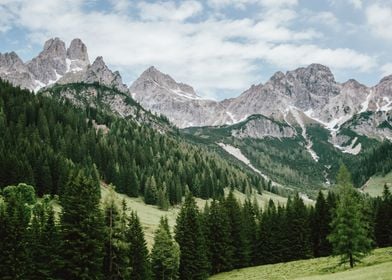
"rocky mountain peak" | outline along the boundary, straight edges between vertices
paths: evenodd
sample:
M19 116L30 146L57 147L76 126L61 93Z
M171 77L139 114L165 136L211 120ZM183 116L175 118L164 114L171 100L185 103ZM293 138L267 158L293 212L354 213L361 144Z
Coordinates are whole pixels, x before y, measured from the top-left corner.
M39 56L45 57L44 56L55 58L66 58L66 53L67 55L65 44L63 41L56 37L56 38L49 39L49 40L45 42L43 50L40 54Z
M68 49L67 50L67 58L71 60L78 60L86 62L88 65L89 63L89 59L86 46L82 41L82 40L77 38L72 40Z
M92 83L96 82L110 87L113 87L123 92L128 92L127 86L123 84L121 76L118 71L112 72L107 66L104 61L102 56L98 56L95 60L92 65L88 68L85 76L83 80L86 83Z
M380 84L392 82L392 75L388 75L388 76L382 78L379 83Z
M17 70L21 68L21 67L24 68L24 66L23 62L16 53L12 51L13 52L2 54L0 52L0 68L3 71L7 72L13 70Z
M167 74L163 73L153 66L151 66L143 72L139 78L133 83L131 87L131 91L137 87L144 87L148 84L156 84L153 86L158 86L162 87L167 90L172 91L176 93L183 94L190 97L195 98L199 98L192 87L186 84L182 83L177 83L172 77Z
M53 38L46 41L42 52L38 56L27 63L27 67L32 74L35 80L39 81L46 85L56 82L60 77L65 74L67 70L66 55L66 50L65 43L58 38Z
M98 71L102 70L104 71L109 70L107 66L104 61L102 56L98 56L94 61L93 64L92 64L90 69L93 69Z

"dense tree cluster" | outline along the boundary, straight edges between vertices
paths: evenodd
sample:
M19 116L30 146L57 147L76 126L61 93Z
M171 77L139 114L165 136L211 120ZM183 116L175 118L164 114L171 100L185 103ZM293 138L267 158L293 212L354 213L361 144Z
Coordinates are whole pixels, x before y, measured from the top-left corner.
M248 198L242 203L237 201L232 192L227 196L207 203L203 211L199 210L191 193L188 194L178 216L173 237L166 218L162 218L154 240L154 245L150 253L147 247L142 226L135 212L128 213L125 201L119 206L111 194L101 207L99 182L94 177L94 172L87 170L72 172L59 201L61 208L53 209L55 201L47 196L37 199L34 188L24 183L14 186L8 186L3 189L0 198L0 279L206 279L208 275L243 267L289 261L336 254L342 256L342 261L348 261L353 265L374 246L392 246L392 198L390 191L386 187L382 198L372 199L362 196L352 188L348 172L346 168L338 180L341 189L337 194L330 192L326 197L320 192L315 206L306 206L298 194L289 199L285 206L277 205L271 200L263 210Z
M173 132L161 133L145 125L141 125L133 120L127 120L93 108L77 108L66 102L59 102L54 99L40 95L34 95L27 91L18 89L0 80L0 129L2 136L0 140L0 188L5 186L22 182L35 186L39 196L46 194L63 194L69 173L80 168L89 169L93 172L95 167L99 174L98 178L115 185L117 191L132 196L143 195L147 204L158 204L163 209L167 209L170 204L180 203L184 194L189 190L195 196L206 198L222 196L224 187L239 188L242 192L248 187L261 187L261 179L257 176L246 173L223 160L219 156L200 147L187 143ZM108 127L106 129L97 129L97 124Z

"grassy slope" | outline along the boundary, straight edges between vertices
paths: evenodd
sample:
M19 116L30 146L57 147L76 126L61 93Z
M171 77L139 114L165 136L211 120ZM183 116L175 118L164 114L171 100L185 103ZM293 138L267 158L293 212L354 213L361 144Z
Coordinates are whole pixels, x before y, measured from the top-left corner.
M387 248L378 249L364 259L362 263L357 266L353 269L350 269L346 266L338 266L338 258L334 257L329 257L283 263L247 268L219 274L210 278L214 280L227 279L233 280L238 279L267 279L271 280L290 279L322 280L353 279L359 280L376 279L384 280L388 279L392 279L392 247Z
M384 186L385 182L392 192L392 170L391 172L385 175L386 176L376 175L371 177L365 184L362 188L362 189L372 197L381 196L383 191Z

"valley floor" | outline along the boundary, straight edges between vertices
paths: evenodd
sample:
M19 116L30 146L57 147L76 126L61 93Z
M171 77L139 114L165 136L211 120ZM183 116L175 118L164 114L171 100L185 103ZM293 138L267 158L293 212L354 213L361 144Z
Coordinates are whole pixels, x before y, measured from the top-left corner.
M225 279L236 280L245 279L250 280L254 279L279 280L298 279L309 280L371 280L375 279L380 280L392 280L392 247L377 249L370 255L365 258L362 263L350 270L347 266L338 266L338 258L334 257L328 257L315 259L295 261L286 263L281 263L270 265L266 265L242 269L219 274L211 277L210 280L221 280Z

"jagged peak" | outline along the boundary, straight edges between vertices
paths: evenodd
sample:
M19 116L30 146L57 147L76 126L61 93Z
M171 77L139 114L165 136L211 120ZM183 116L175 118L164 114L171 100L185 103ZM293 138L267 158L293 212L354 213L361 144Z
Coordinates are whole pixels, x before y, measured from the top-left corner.
M358 82L358 81L354 79L350 79L348 80L342 84L345 88L347 86L356 88L365 87L366 87L365 85Z
M96 57L96 58L91 66L91 68L95 68L93 69L100 68L108 68L104 61L102 56L100 56Z
M71 41L70 45L67 50L67 58L69 58L71 60L80 60L89 63L89 59L86 45L85 45L81 39L77 38L76 38Z
M285 74L283 72L279 71L276 72L271 76L270 81L277 81L282 79L285 78Z
M64 41L61 40L57 37L49 39L45 42L43 50L40 54L41 55L47 54L52 55L65 56L66 54L66 49Z
M392 74L387 76L386 76L381 79L379 83L379 84L387 82L392 82Z

